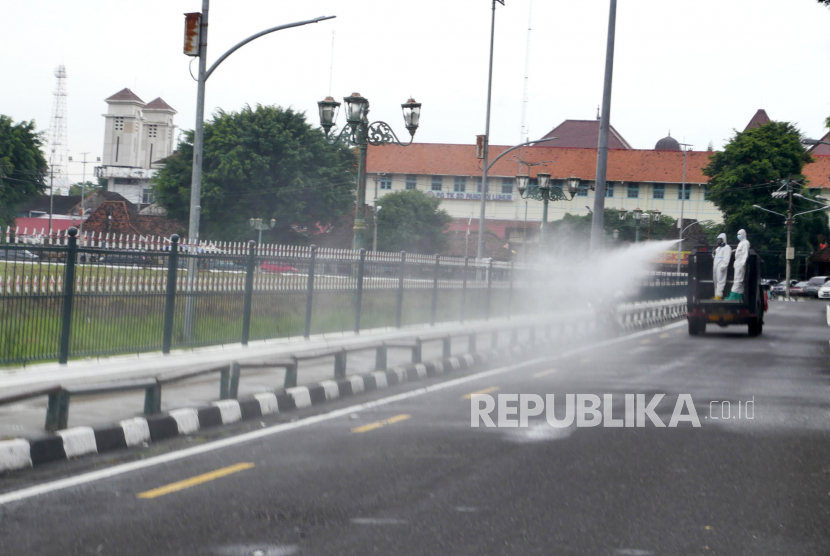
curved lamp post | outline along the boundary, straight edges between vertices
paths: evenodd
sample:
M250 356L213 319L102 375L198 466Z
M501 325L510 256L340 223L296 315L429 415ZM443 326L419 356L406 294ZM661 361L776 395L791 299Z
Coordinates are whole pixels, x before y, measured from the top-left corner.
M389 124L382 121L368 123L369 101L358 93L344 98L347 124L336 136L330 137L330 133L335 124L341 104L329 96L318 103L321 126L324 130L328 144L333 145L341 141L359 148L359 161L357 183L357 203L354 230L353 249L358 250L363 247L360 231L365 228L364 220L366 161L368 145L380 146L386 144L396 144L400 146L409 146L414 139L414 135L419 125L421 105L411 98L401 106L406 127L410 134L409 142L403 143L396 135Z
M581 180L573 175L566 180L567 188L567 195L560 186L552 186L550 173L537 173L537 185L531 185L529 175L525 174L516 176L517 189L521 198L528 199L532 199L543 202L543 214L541 231L540 236L541 243L544 244L546 227L548 220L548 205L550 201L568 200L572 200L579 191Z
M198 46L196 55L199 59L199 66L197 80L196 117L194 134L188 235L190 243L197 246L199 241L203 150L205 93L206 81L221 63L234 52L246 44L260 37L277 31L319 22L333 18L337 16L324 16L274 27L261 31L236 44L216 60L208 70L207 65L208 24L209 14L209 0L202 0L202 8L198 25L199 31L196 35ZM185 303L184 336L188 339L193 338L195 331L195 296L188 296ZM195 283L197 271L196 258L189 258L187 269L187 279L188 289L192 289Z

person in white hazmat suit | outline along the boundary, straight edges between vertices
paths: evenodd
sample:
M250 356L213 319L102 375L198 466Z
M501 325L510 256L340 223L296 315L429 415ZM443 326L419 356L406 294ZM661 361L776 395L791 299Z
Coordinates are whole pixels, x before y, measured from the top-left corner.
M740 229L737 235L739 242L735 255L733 285L729 296L727 300L743 301L745 272L750 244L747 239L745 229Z
M715 251L714 257L713 276L715 287L715 291L714 300L722 300L727 277L728 267L731 259L732 251L731 247L727 244L727 237L725 233L721 233L717 238L718 246Z

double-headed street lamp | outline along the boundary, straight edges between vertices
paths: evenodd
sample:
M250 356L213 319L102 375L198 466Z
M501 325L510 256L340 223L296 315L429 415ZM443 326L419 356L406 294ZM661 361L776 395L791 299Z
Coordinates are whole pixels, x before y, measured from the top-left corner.
M552 187L551 174L541 172L537 174L537 184L534 185L530 184L530 177L526 174L516 175L517 189L521 198L528 199L532 199L544 202L543 209L542 225L540 235L540 243L544 245L545 239L545 232L548 220L548 205L550 201L572 200L579 190L580 186L580 179L574 176L567 179L567 189L569 196L565 194L562 188L557 185Z
M256 230L258 230L259 234L258 241L258 245L262 245L262 232L270 230L274 228L276 224L276 220L272 219L268 222L264 221L260 218L250 218L249 223L250 227Z
M318 103L321 125L325 131L327 144L333 145L340 141L359 147L359 159L357 183L357 202L354 232L353 249L358 250L363 247L362 243L361 232L365 227L364 218L364 209L366 194L366 160L368 145L378 146L386 144L396 144L400 146L409 146L414 139L414 135L419 125L421 105L411 98L405 103L401 105L406 127L410 134L410 142L402 143L388 124L381 121L368 123L369 101L358 93L354 93L344 99L347 124L336 136L330 138L329 134L336 121L340 103L330 96Z
M661 211L657 210L653 211L650 213L642 211L638 206L632 212L632 216L635 229L635 243L640 242L640 231L641 227L650 228L652 219L656 223L660 221ZM620 209L618 213L620 221L626 221L628 212L624 209ZM615 238L616 240L619 234L618 230L615 230Z

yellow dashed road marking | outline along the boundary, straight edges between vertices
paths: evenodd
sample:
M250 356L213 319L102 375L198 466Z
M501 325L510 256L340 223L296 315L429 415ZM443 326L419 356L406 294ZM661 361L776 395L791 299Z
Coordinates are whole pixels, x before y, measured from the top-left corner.
M535 377L541 377L556 373L558 369L551 369L544 371L538 372L533 375Z
M471 399L475 395L481 395L486 394L500 390L500 387L496 387L494 386L477 391L463 396L463 399Z
M664 333L659 336L659 338L668 338L669 336L669 334L668 333Z
M649 339L645 339L640 341L640 344L645 344L650 343L651 340Z
M586 364L591 362L591 358L584 358L579 361L582 364Z
M176 482L151 490L137 494L137 498L150 499L154 498L185 489L254 467L254 463L241 463L223 468L184 480Z
M402 414L390 418L386 420L376 422L365 425L351 429L351 432L356 433L361 433L366 432L380 428L389 424L393 424L399 422L409 419L412 416L408 414Z

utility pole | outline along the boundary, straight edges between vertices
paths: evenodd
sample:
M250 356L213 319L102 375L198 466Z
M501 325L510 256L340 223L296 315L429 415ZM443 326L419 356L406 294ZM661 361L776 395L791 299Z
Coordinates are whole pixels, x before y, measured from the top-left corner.
M81 187L82 185L81 206L81 218L79 230L79 237L83 238L83 227L85 211L85 173L86 165L94 162L86 160L86 156L91 153L87 152L80 153L84 157L82 161L73 161L72 156L68 157L68 161L71 162L81 163L83 165L82 178ZM100 162L100 157L97 157L97 162Z
M790 299L791 260L795 257L791 246L791 234L793 219L792 213L793 205L793 199L792 182L788 181L787 185L788 199L788 207L786 224L787 228L786 266L786 297L789 302Z

